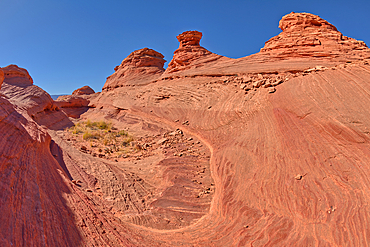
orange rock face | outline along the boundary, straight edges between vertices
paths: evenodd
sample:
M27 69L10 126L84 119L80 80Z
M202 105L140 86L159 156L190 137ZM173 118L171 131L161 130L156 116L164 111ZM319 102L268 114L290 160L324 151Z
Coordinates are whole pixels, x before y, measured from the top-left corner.
M355 50L359 51L368 49L365 43L345 36L336 29L333 25L317 16L309 13L295 13L293 12L283 17L279 24L279 28L282 28L282 33L270 39L261 50L261 52L269 52L278 56L302 57L306 56L315 57L334 57L344 53L349 53Z
M0 67L0 88L1 90L1 86L3 82L4 78L4 73L2 69Z
M157 79L164 71L163 65L166 62L163 55L157 52L152 49L144 48L139 50L132 52L128 57L123 60L121 64L115 68L115 73L108 77L106 82L103 87L103 91L113 89L119 87L130 85L139 85L143 83L148 81Z
M73 91L72 95L88 95L93 94L96 92L88 86L83 86L85 87L82 87Z
M186 31L176 37L180 43L180 47L174 52L174 55L166 70L166 74L180 71L188 69L195 67L203 66L208 63L213 62L223 57L222 56L215 54L200 46L200 41L202 37L202 33L197 31Z
M34 92L14 81L13 89L4 80L0 96L0 211L0 246L36 245L40 246L265 246L367 246L370 241L370 181L370 102L368 94L370 90L370 50L361 42L342 36L333 25L315 15L303 13L291 13L281 20L282 33L268 41L261 52L244 58L230 59L213 54L200 46L201 33L194 31L186 32L178 36L180 46L165 73L160 68L163 58L152 50L146 49L133 52L107 81L104 92L90 95L67 96L60 107L83 106L89 101L90 107L79 118L111 122L115 128L112 138L122 129L133 136L132 153L120 151L121 145L112 145L94 155L95 139L91 140L90 145L79 146L73 133L66 139L61 128L42 127L29 117L29 110L17 95L27 95ZM57 115L42 111L47 121L59 122Z
M31 77L26 69L20 68L16 65L10 65L3 68L2 69L4 73L4 82L8 83L9 84L13 84L19 86L29 86L33 84L33 81Z

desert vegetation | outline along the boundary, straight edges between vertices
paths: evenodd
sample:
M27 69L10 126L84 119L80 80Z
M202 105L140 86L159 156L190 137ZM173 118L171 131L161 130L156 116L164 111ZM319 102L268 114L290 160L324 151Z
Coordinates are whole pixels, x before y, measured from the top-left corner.
M112 123L103 121L94 122L90 120L85 121L81 121L77 123L72 127L66 129L65 136L68 141L72 141L77 148L84 152L92 154L94 156L110 158L120 158L125 156L129 153L137 152L140 148L134 143L134 137L128 134L128 132L124 130L120 130L114 127Z

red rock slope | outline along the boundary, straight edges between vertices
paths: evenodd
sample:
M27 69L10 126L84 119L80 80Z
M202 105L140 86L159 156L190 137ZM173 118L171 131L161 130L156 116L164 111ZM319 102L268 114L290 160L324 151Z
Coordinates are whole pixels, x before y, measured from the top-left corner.
M59 164L63 164L71 179L81 179L80 187L71 182L63 184L44 176L46 181L62 188L68 185L72 192L64 197L74 220L72 225L79 234L71 244L85 246L362 246L369 246L370 202L369 188L370 166L370 100L370 50L362 43L340 35L334 26L314 15L291 13L280 22L283 32L278 37L271 39L260 53L240 59L218 58L214 60L218 55L198 52L200 36L197 32L191 32L188 41L183 64L174 62L163 74L158 73L155 78L142 76L139 81L142 87L109 87L89 103L94 106L80 117L85 118L105 118L120 128L129 128L130 132L147 140L148 149L154 148L157 155L117 162L96 158L72 148L68 142L63 140L60 132L50 131L56 146L50 147ZM21 239L28 243L33 240L32 236L15 237L3 233L4 244ZM307 43L316 31L321 44ZM65 245L66 238L55 237L55 243ZM54 207L45 207L45 213L54 214ZM201 146L206 149L198 153L191 152ZM2 176L6 176L6 166L1 165ZM56 220L54 225L62 227L63 221ZM36 226L34 232L43 232L41 226ZM26 214L21 222L29 220L31 216ZM10 155L5 155L3 165L9 160ZM195 158L202 160L201 170ZM5 230L14 221L6 221ZM212 182L211 193L205 193ZM16 193L9 191L10 197ZM168 139L158 141L154 138Z

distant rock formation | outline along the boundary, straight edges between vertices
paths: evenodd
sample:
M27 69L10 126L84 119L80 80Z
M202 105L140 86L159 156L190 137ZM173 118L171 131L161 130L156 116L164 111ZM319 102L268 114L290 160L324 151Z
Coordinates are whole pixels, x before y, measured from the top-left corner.
M350 52L354 50L363 50L368 49L365 43L345 36L337 30L337 28L325 20L315 15L307 13L295 13L293 12L286 15L280 20L279 27L282 31L280 34L272 38L265 43L265 46L261 49L261 53L267 52L284 57L303 57L307 56L316 57L334 57L344 53Z
M223 57L222 56L215 54L200 46L200 41L202 37L202 33L198 31L187 31L177 36L178 41L180 42L180 46L174 53L173 59L171 61L168 66L165 73L171 73L183 70L190 69L195 67L204 66L204 64L215 61Z
M124 59L120 65L115 67L115 73L108 77L106 82L102 90L104 91L127 85L138 85L153 80L157 79L164 71L163 67L165 62L164 57L161 53L155 51L155 50L147 48L142 48L144 49L137 50L131 53L128 57Z
M93 94L96 92L93 89L88 86L84 86L80 88L75 90L76 91L73 91L72 95L88 95Z
M87 107L89 103L89 100L86 99L78 96L76 95L63 95L65 96L61 96L55 101L54 102L55 105L61 108L70 108L83 107Z

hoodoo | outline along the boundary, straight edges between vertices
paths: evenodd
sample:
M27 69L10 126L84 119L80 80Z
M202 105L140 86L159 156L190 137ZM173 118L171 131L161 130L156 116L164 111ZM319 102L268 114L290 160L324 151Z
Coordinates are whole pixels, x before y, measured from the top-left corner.
M222 56L215 54L200 46L200 41L202 37L202 33L198 31L186 31L176 37L180 43L180 47L174 52L173 60L169 63L165 73L171 73L180 71L196 67L200 67L207 63L215 61L223 57Z

